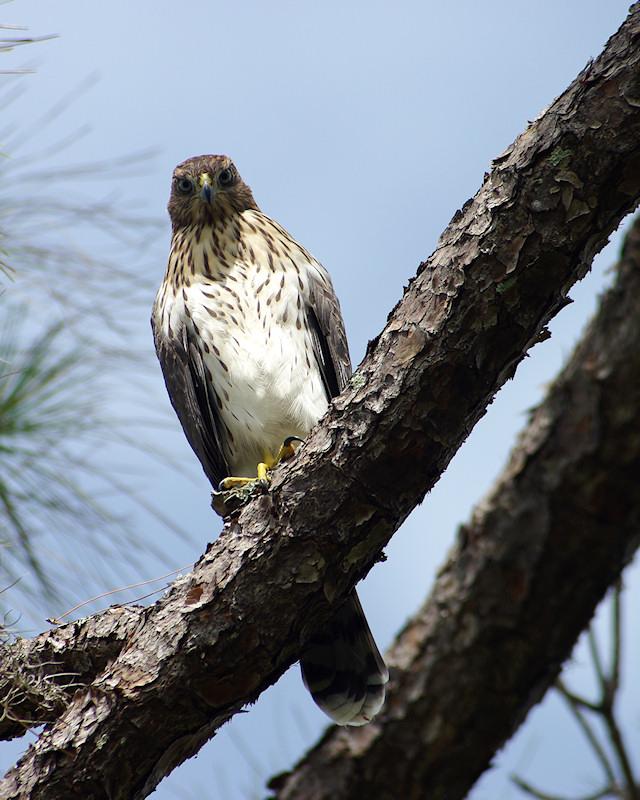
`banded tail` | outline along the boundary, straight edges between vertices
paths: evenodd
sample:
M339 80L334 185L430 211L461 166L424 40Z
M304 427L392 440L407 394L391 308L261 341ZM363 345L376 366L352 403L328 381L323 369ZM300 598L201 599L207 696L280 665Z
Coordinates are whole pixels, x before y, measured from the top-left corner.
M359 726L370 722L382 707L385 697L385 687L389 677L387 668L374 640L355 589L323 630L318 632L309 643L300 663L304 683L319 707L339 725Z

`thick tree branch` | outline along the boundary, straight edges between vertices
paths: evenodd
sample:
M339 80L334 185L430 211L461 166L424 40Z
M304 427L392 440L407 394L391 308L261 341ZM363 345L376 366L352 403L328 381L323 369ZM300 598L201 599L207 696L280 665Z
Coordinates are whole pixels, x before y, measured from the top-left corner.
M562 96L498 160L476 197L453 219L434 254L420 270L357 374L290 466L277 472L270 493L255 500L230 521L189 577L177 581L170 593L145 613L145 620L120 654L86 691L78 692L62 716L39 739L0 786L0 798L137 798L146 796L163 776L193 753L236 711L254 699L298 657L309 631L328 618L332 607L369 568L397 527L432 486L495 394L562 304L572 283L584 275L593 257L640 196L640 4L635 4L622 28Z
M144 609L137 607L115 606L103 612L44 633L34 639L19 639L11 644L0 644L0 739L7 740L24 734L27 729L56 719L68 704L77 687L90 684L112 659L116 657L143 617Z
M627 237L616 284L602 299L597 317L521 436L499 481L463 529L427 603L400 633L387 658L393 669L389 702L377 722L363 729L331 729L290 774L272 781L278 800L319 800L375 797L384 800L427 797L437 800L463 798L497 751L548 689L604 594L640 545L640 501L637 478L640 473L640 347L640 217Z

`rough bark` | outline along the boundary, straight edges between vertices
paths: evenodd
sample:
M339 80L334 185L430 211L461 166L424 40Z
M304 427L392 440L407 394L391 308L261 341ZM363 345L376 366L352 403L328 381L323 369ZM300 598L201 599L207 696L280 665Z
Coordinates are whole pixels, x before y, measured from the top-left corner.
M256 498L228 523L189 576L177 581L168 595L144 613L144 620L119 655L40 737L0 786L0 798L140 798L146 796L163 776L193 753L235 712L258 697L299 655L310 630L327 619L332 608L370 567L392 534L433 485L501 385L510 377L531 344L543 335L546 322L563 306L568 288L586 272L593 257L640 197L640 4L635 4L621 29L561 97L498 159L477 195L452 220L433 255L420 269L357 373L290 466L277 471L269 494Z
M387 657L393 675L387 706L375 723L361 729L331 729L290 774L272 780L276 800L347 800L351 798L457 800L465 797L492 757L548 689L604 594L640 545L640 424L640 217L627 236L616 284L601 301L599 312L568 363L529 422L494 489L477 508L441 571L429 600L399 634Z
M27 729L56 719L66 707L77 688L89 684L120 651L139 623L143 612L141 607L115 606L94 616L47 631L33 639L20 639L10 644L0 645L0 740L7 740L23 735Z

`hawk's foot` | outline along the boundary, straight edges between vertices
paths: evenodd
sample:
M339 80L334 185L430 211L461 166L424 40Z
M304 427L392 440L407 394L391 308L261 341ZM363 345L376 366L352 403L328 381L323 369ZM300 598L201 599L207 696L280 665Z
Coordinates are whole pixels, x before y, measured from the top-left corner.
M221 481L217 491L212 492L212 507L222 517L228 516L254 496L266 492L270 477L270 471L280 463L289 459L295 454L298 445L304 440L296 436L290 436L285 439L274 460L270 458L258 464L256 469L257 477L228 476Z
M246 503L253 497L265 493L268 487L268 478L266 477L248 478L232 476L224 479L219 485L218 491L213 491L211 504L213 509L222 517L227 517Z

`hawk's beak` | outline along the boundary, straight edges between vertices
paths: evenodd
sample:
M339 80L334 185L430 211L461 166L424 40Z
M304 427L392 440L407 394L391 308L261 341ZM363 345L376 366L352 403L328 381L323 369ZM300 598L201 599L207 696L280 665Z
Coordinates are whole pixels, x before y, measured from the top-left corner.
M207 173L202 173L199 178L199 182L201 189L200 195L203 201L211 205L214 195L214 191L210 175Z

